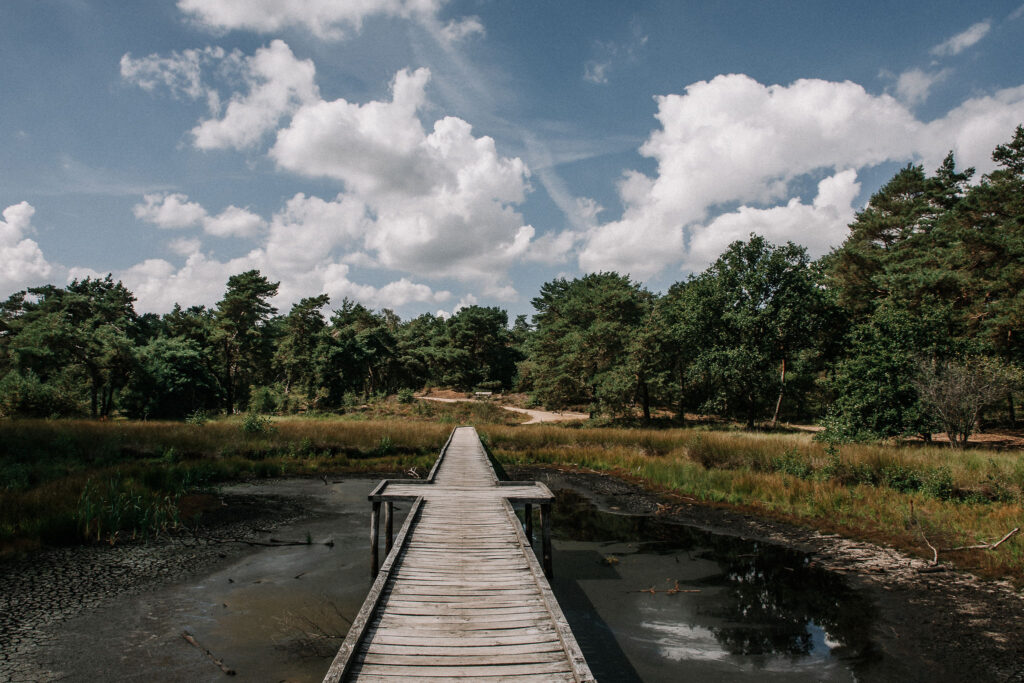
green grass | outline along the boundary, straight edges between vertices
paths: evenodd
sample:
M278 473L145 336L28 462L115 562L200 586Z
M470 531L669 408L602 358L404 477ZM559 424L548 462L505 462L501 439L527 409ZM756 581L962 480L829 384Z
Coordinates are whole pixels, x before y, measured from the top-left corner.
M890 545L915 554L931 556L921 532L934 545L945 548L996 540L1015 527L1024 525L1024 456L1019 452L979 451L957 452L949 448L916 446L844 446L838 450L812 440L809 435L751 433L689 429L665 430L577 429L547 426L527 430L494 426L485 429L492 452L505 464L534 464L587 469L613 473L661 490L703 502L728 506L818 529ZM1024 537L1020 533L994 551L940 552L941 559L989 576L1005 576L1024 585Z
M450 424L411 421L283 418L262 422L259 429L244 428L245 416L197 425L175 422L120 422L24 420L0 422L0 548L23 547L148 536L174 530L183 522L175 513L184 493L206 489L217 483L248 478L354 472L428 471L452 428Z
M922 533L939 548L996 540L1015 526L1024 526L1024 456L1018 451L955 450L936 446L849 445L834 449L803 434L753 433L697 427L660 430L513 425L518 416L491 404L402 404L394 401L343 417L229 418L193 425L182 422L0 421L0 548L118 540L170 532L190 520L182 518L182 497L223 482L247 478L351 472L392 472L414 468L425 474L455 424L474 423L498 459L507 464L537 464L611 472L668 493L885 544L930 557ZM1024 535L1018 535L994 551L942 552L941 559L988 576L1007 576L1024 586Z

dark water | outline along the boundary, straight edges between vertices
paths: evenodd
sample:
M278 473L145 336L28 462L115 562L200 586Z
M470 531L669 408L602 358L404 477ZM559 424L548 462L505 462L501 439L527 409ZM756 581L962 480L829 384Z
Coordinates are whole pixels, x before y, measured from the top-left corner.
M274 682L321 681L370 587L368 540L369 504L366 497L377 481L357 478L325 485L320 480L297 480L225 487L228 493L302 500L312 516L277 529L261 539L316 539L311 545L251 548L236 558L186 580L107 603L62 625L55 634L55 643L41 656L40 669L51 673L31 680L94 681L159 681L165 683L233 681ZM181 637L186 631L237 674L229 679L208 657ZM396 515L399 525L409 506L402 504ZM320 543L332 539L332 547Z
M813 567L805 555L657 521L653 518L603 513L577 492L560 490L554 509L554 590L598 681L717 681L724 680L849 681L872 664L872 647L865 635L871 619L871 607L832 576ZM36 680L101 681L222 681L225 675L201 652L181 639L186 630L237 672L237 681L320 681L369 588L367 537L371 480L351 480L326 486L318 480L289 480L260 485L231 487L231 492L304 499L314 516L274 531L279 538L333 538L334 546L257 547L203 574L158 589L116 599L61 626L40 661L41 669L55 673Z
M812 560L800 552L660 521L655 517L625 515L599 511L587 498L571 490L557 491L553 518L555 593L595 675L599 681L722 681L727 680L854 681L876 661L868 635L873 609L838 577L815 567Z

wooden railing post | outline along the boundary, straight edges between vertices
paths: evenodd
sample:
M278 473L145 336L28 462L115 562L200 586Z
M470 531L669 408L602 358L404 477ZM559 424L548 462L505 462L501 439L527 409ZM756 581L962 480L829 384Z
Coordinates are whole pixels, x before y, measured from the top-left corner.
M551 513L551 503L545 503L540 505L542 533L542 564L545 575L550 581L553 577L550 519Z
M370 533L371 557L371 578L375 578L379 569L379 546L378 542L379 530L380 502L376 501L372 503Z
M533 539L533 505L527 502L524 506L524 527L526 536L532 547Z
M385 541L385 556L389 555L393 545L393 539L394 503L391 501L386 501L384 509Z

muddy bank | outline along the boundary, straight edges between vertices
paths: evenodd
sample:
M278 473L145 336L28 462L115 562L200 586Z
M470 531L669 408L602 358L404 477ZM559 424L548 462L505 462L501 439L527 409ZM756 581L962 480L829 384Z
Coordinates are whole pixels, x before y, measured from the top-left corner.
M237 672L236 680L320 680L368 587L366 495L377 477L355 481L285 480L224 487L219 522L208 535L266 541L272 538L334 540L334 546L262 547L179 538L144 545L46 551L0 565L0 681L59 680L222 681L225 675L201 652L180 637L189 632ZM544 480L553 490L570 489L612 511L641 515L808 553L809 563L843 579L794 584L786 591L838 600L846 592L841 612L845 620L859 613L848 606L869 601L869 617L856 625L856 647L835 666L836 644L808 643L811 656L787 658L785 647L772 661L778 670L758 668L752 672L762 681L770 673L783 680L841 680L848 670L860 681L1024 681L1024 599L1006 586L955 573L920 573L926 563L886 549L678 500L668 500L612 477L522 467L509 473L516 478ZM643 571L633 564L641 559L627 544L582 548L583 538L555 543L556 589L578 596L581 618L595 620L591 633L601 650L613 654L618 646L598 611L634 614L638 606L653 609L668 605L666 577L681 577L677 553L647 554ZM665 627L699 633L743 621L710 601L723 592L707 582L693 598L697 619L687 621L665 611ZM759 551L782 583L797 564L766 546ZM659 665L670 681L678 670L702 666L692 651ZM695 577L719 572L715 561L694 557L688 562ZM629 668L637 659L605 662L606 672ZM660 594L649 596L635 590L657 582ZM759 584L752 584L751 605L759 606ZM766 634L762 619L744 629ZM717 652L720 643L710 642L700 653ZM602 594L583 594L588 583ZM599 561L606 555L621 559L611 564ZM564 609L577 609L567 598Z
M508 472L513 478L545 481L551 489L570 488L592 497L602 508L623 513L656 515L662 519L718 533L768 542L808 553L814 563L845 578L849 586L876 605L870 635L881 661L862 680L945 681L1024 681L1024 596L1005 582L984 581L960 572L927 572L927 563L890 549L712 507L672 500L610 476L594 473L574 473L538 467L520 467Z
M353 482L325 485L318 480L299 480L296 488L285 482L258 482L227 487L219 494L220 506L206 514L197 534L188 533L139 544L48 549L0 561L0 681L105 680L200 680L207 675L224 675L181 637L181 631L190 630L207 646L221 643L207 632L228 614L225 595L231 594L232 607L253 601L244 588L267 580L251 560L267 549L269 557L351 555L351 549L342 547L343 534L337 534L332 547L320 544L340 526L363 532L366 524L350 522L324 504L324 498L331 489L351 488L361 510L374 479L358 478ZM308 533L313 545L266 547L273 539L305 541ZM322 621L338 621L337 615L329 614ZM292 581L302 569L287 574ZM252 627L243 616L241 628ZM218 624L217 633L230 630ZM288 611L277 606L277 615ZM222 613L213 613L214 604Z

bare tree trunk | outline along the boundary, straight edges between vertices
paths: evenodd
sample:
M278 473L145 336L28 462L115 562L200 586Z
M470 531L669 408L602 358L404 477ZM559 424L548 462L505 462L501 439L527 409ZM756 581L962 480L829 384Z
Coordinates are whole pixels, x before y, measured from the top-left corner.
M90 387L90 416L94 419L98 417L98 390L95 379L93 380Z
M650 408L650 397L647 382L640 380L638 387L638 391L645 423L650 422L651 417Z
M776 428L784 394L787 368L786 359L782 358L781 371L780 388L777 402L771 424L772 429Z
M232 363L233 361L229 341L225 339L225 345L224 349L225 359L225 390L226 412L230 417L234 412L234 391L233 382Z
M680 372L680 387L679 408L678 408L680 420L682 424L686 424L686 412L685 414L686 406L685 379L682 372Z

